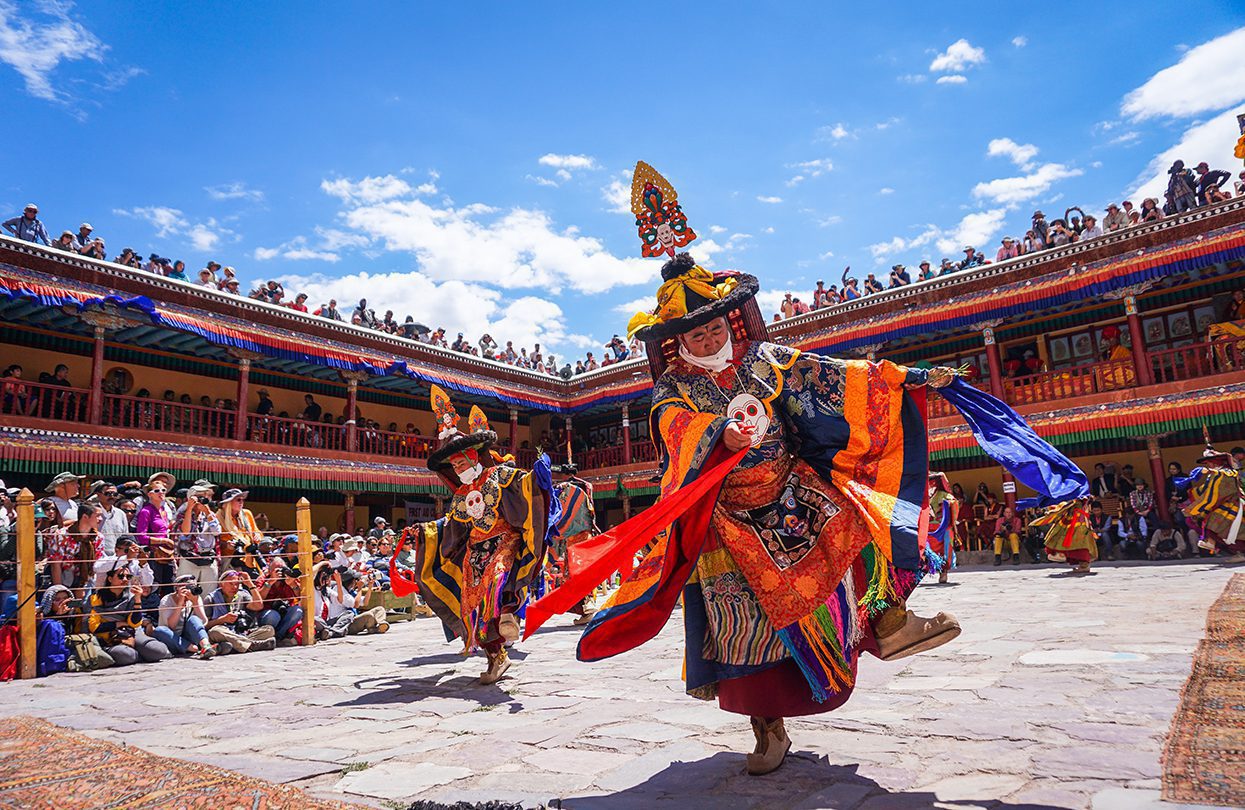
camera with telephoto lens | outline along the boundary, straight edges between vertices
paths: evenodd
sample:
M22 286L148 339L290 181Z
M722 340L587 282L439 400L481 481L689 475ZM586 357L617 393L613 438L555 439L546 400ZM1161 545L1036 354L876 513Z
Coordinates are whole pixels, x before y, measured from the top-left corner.
M197 583L189 587L189 591L192 595L197 596L201 596L204 591L203 586Z

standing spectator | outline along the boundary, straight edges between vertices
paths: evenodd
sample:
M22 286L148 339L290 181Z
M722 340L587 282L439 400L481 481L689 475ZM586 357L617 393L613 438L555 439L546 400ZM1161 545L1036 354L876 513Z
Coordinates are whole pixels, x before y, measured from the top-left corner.
M374 520L374 528L368 532L368 538L378 540L383 537L387 529L387 520L382 516L377 516Z
M1091 496L1097 497L1118 495L1118 484L1114 471L1108 472L1106 466L1101 462L1094 465L1095 476L1091 481Z
M618 334L614 334L610 342L605 345L605 348L614 351L614 362L620 362L629 358L629 353L625 343Z
M1131 464L1124 464L1120 472L1116 477L1116 490L1122 498L1127 499L1136 488L1141 481L1135 477L1134 470Z
M261 388L258 392L258 403L256 407L255 414L262 416L268 416L272 415L275 407L269 393L266 389Z
M52 242L50 246L59 250L72 253L78 253L81 247L75 242L73 231L65 230L58 239Z
M945 276L954 273L958 270L957 266L947 257L943 257L941 260L938 275L941 276Z
M245 508L245 500L250 493L234 488L225 491L222 496L217 516L221 529L223 539L230 541L236 546L243 549L259 543L263 538L252 512Z
M1069 230L1063 219L1056 219L1051 223L1046 242L1049 247L1058 247L1065 246L1074 242L1076 238L1075 233Z
M1097 224L1096 218L1092 215L1087 214L1084 218L1084 227L1080 234L1080 239L1084 240L1096 238L1103 235L1102 229Z
M96 497L100 506L102 518L98 532L104 556L116 554L117 539L130 534L129 518L126 512L118 503L120 497L117 485L104 482L97 487Z
M1195 167L1198 176L1197 185L1197 200L1199 205L1206 205L1221 201L1229 197L1222 191L1222 187L1232 179L1229 172L1221 170L1210 170L1207 162L1201 162Z
M377 324L374 312L367 308L367 299L361 299L351 319L357 318L360 324L369 328L375 329Z
M217 550L221 529L219 521L211 509L210 502L214 490L194 484L188 491L186 501L176 513L174 524L177 528L178 573L180 578L188 575L194 577L204 589L210 592L215 589L220 569Z
M911 284L911 277L903 264L897 264L892 267L890 274L889 288L893 289Z
M966 245L963 250L965 257L959 264L959 269L962 270L969 268L978 266L984 263L984 256L976 252L974 246Z
M1236 196L1245 196L1245 171L1243 171L1238 175L1238 179L1234 184L1234 191Z
M1167 500L1169 504L1174 504L1180 496L1176 483L1176 479L1184 477L1183 466L1178 462L1173 461L1168 463L1168 475L1165 480L1165 492Z
M1169 180L1166 196L1173 213L1179 213L1190 210L1196 206L1198 183L1194 177L1193 172L1185 168L1183 161L1177 159L1168 170Z
M322 308L319 314L323 317L332 320L339 321L343 321L343 318L337 308L337 301L331 298L327 306Z
M211 271L207 268L199 270L197 285L212 289L217 289L217 285L213 277Z
M105 574L104 585L92 594L88 603L88 631L95 636L116 665L128 665L140 661L153 662L171 658L171 652L162 642L147 635L144 629L142 601L143 589L131 580L131 572L128 566L119 565Z
M322 408L320 404L315 401L313 395L307 394L304 398L305 404L303 412L306 419L317 422L321 420L322 416Z
M1034 236L1038 249L1043 249L1048 245L1049 241L1048 237L1049 227L1042 210L1036 210L1032 216L1032 221L1031 230Z
M78 232L74 237L75 242L79 250L88 247L93 241L91 235L94 229L92 225L86 221L80 224Z
M784 299L780 307L780 311L783 318L785 319L793 317L795 313L794 301L790 292L785 294Z
M1106 209L1107 213L1102 225L1106 232L1112 232L1121 230L1127 227L1129 223L1126 213L1122 212L1119 206L1114 203L1110 203Z
M934 273L931 267L929 260L922 260L919 265L918 281L922 281L934 278L937 274Z
M44 244L50 246L50 241L43 223L37 218L38 208L34 203L29 203L25 207L22 215L10 219L2 223L2 227L16 238L20 240Z
M174 279L181 281L188 281L185 271L185 262L179 259L179 260L174 261L172 267L168 273L168 277Z
M1002 240L1001 246L996 255L996 261L1002 261L1020 256L1020 249L1011 236L1005 236Z
M163 597L159 606L159 624L152 631L153 636L164 644L174 654L186 655L208 659L217 654L212 645L206 628L207 618L201 594L203 589L191 574L177 576L171 593Z
M882 292L884 288L880 281L876 278L874 273L869 273L864 283L864 293L866 294L878 293Z
M1143 545L1148 537L1153 524L1155 505L1154 493L1148 487L1147 482L1143 479L1138 479L1136 486L1128 496L1128 501L1130 509L1130 521L1127 527L1129 535L1141 541Z
M307 293L300 293L296 295L294 302L288 302L284 305L293 310L304 313L308 313L308 308L305 303L308 298Z
M1115 548L1119 541L1119 536L1116 518L1107 514L1104 510L1101 502L1096 500L1091 503L1090 527L1096 533L1099 550L1099 558L1115 560Z
M77 520L78 510L78 499L83 476L79 476L69 472L62 472L54 477L45 489L56 506L62 521L68 523Z
M145 548L149 557L157 585L166 586L173 581L175 573L174 567L175 545L170 536L170 529L173 517L167 495L171 485L172 476L167 473L156 473L146 486L146 502L138 511L135 527L135 537L139 545Z

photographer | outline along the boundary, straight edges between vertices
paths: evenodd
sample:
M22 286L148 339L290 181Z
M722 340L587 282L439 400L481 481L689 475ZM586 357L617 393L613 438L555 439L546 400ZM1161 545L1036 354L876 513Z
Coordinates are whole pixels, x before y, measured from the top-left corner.
M219 587L209 595L207 605L209 619L206 624L209 638L212 642L225 645L217 652L231 652L267 651L276 648L274 628L259 623L258 615L262 608L262 603L250 575L242 571L230 569L223 572L220 578Z
M366 576L361 579L351 571L338 572L323 563L317 565L314 574L314 589L316 601L317 634L326 638L334 638L365 633L385 633L389 628L384 608L378 607L359 612L367 603L372 591L371 578ZM364 583L356 595L349 588L357 582Z
M207 620L202 598L203 589L193 575L180 575L174 580L172 592L162 598L159 607L159 625L153 629L152 634L176 654L208 659L216 654L205 627Z
M284 646L283 642L291 639L295 628L299 626L303 619L303 611L299 604L301 597L301 586L299 574L279 561L275 559L269 562L267 570L256 583L256 589L263 603L263 608L259 615L260 624L272 627L278 644Z
M152 662L168 659L172 655L166 645L145 633L141 605L143 588L132 581L129 567L118 566L106 573L104 585L91 595L88 606L88 631L96 636L100 644L118 666L129 665L139 661Z
M215 590L220 569L217 554L217 546L221 529L220 523L213 511L211 498L214 493L211 488L195 485L188 490L186 502L178 509L174 522L178 532L177 544L178 558L177 570L180 576L194 576L206 591Z

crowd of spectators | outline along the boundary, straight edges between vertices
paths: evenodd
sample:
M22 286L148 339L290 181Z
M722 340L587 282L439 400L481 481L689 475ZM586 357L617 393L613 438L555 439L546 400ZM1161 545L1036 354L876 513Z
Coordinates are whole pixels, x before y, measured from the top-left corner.
M1169 462L1167 479L1160 482L1169 505L1170 520L1160 519L1156 492L1151 484L1128 464L1118 465L1108 461L1095 464L1090 483L1090 523L1096 535L1100 559L1114 560L1131 559L1162 560L1209 555L1209 550L1200 545L1200 529L1186 518L1183 509L1187 494L1175 483L1186 474L1180 462ZM1039 513L1018 512L1007 506L982 482L970 497L957 482L950 493L960 504L956 536L961 545L974 545L983 549L993 548L995 566L1008 559L1014 564L1020 564L1022 546L1033 563L1045 562L1043 546L1046 527L1029 527L1029 520ZM1245 468L1245 447L1236 446L1230 452L1238 469Z
M1139 224L1156 221L1206 205L1245 195L1245 171L1240 172L1232 187L1227 187L1232 175L1225 170L1212 170L1204 161L1191 170L1177 159L1168 171L1169 179L1164 202L1161 206L1156 198L1146 198L1138 208L1129 200L1108 204L1102 221L1078 207L1067 208L1062 217L1047 221L1045 213L1038 209L1032 215L1030 227L1022 239L1004 235L993 261L998 262L1024 255L1092 239ZM936 268L926 259L921 261L915 271L896 263L885 280L870 272L862 284L850 274L850 266L846 268L840 281L843 287L818 280L808 302L787 292L773 320L778 321L876 293L991 263L991 259L967 244L959 261L944 257Z
M54 477L35 506L36 578L41 670L49 659L54 671L82 670L183 657L206 659L220 655L264 651L301 643L303 630L302 580L313 579L316 636L322 640L346 635L387 632L385 607L374 604L390 586L388 565L394 539L381 517L367 539L318 531L310 571L300 570L297 535L271 531L266 516L246 508L247 491L200 479L178 490L172 473L155 471L145 482L93 480L66 471ZM16 614L16 499L19 491L0 484L0 623ZM45 631L51 636L49 654L44 649Z
M556 357L543 352L538 342L530 351L525 347L516 350L510 340L502 350L494 338L485 333L475 344L465 338L461 332L453 343L448 342L445 328L432 329L408 315L401 322L390 309L380 318L364 298L348 316L353 325L394 335L566 379L643 354L643 345L633 340L629 346L616 335L603 347L605 351L599 361L591 351L573 364L565 362L559 367ZM234 266L224 266L213 260L193 275L187 273L185 262L151 254L146 260L132 248L126 247L112 259L114 263L235 295L244 295L252 299L341 322L347 321L334 298L310 309L308 293L288 295L280 281L268 280L245 292ZM77 232L66 230L56 240L50 240L35 203L29 203L21 214L0 224L13 237L101 260L107 260L108 252L104 241L89 222L81 223Z

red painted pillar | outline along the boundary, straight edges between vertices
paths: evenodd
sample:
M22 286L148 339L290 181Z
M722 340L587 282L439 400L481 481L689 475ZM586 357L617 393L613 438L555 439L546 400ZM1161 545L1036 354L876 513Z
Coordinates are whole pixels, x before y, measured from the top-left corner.
M95 326L92 364L91 373L89 410L88 417L90 424L99 425L102 420L103 399L102 384L105 345L104 341L105 329L100 326Z
M632 464L632 456L630 430L629 411L629 404L623 402L622 407L622 421L621 426L623 438L623 464Z
M248 424L249 372L251 360L243 357L239 362L239 375L236 395L237 407L235 419L235 440L245 442Z
M517 453L519 444L517 439L518 423L519 414L517 409L511 408L509 412L510 420L510 449L512 453Z
M994 337L992 328L983 329L983 335L987 357L991 394L1000 400L1004 399L1004 394L1002 380L1002 369L1000 352Z
M565 419L566 445L565 449L566 453L566 463L572 463L572 419L570 415L566 415Z
M358 381L352 378L347 380L347 386L346 423L346 434L347 448L349 452L355 453L359 451L357 424L356 418L357 414L357 391ZM348 514L353 515L353 506Z
M353 535L355 531L355 492L345 492L345 506L344 510L345 530L346 533Z
M1162 457L1159 437L1151 436L1146 439L1156 504L1160 519L1167 521L1171 521L1170 505L1168 501L1165 482L1166 474L1166 467Z
M1000 400L1004 400L1004 391L1002 379L1002 368L1000 352L996 342L992 328L987 327L983 331L990 381L991 394ZM1004 471L1002 475L1004 504L1014 510L1016 506L1015 479L1010 473Z
M1139 385L1146 386L1153 384L1152 369L1146 352L1143 332L1135 296L1130 295L1125 297L1125 305L1129 330L1132 356Z

